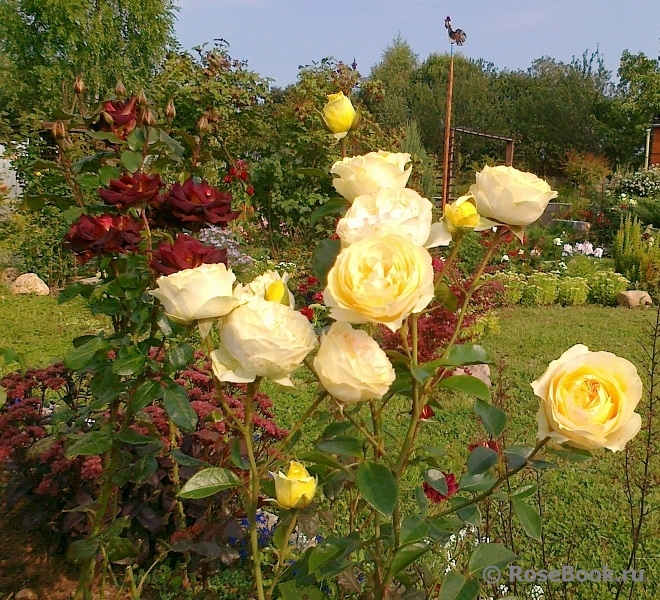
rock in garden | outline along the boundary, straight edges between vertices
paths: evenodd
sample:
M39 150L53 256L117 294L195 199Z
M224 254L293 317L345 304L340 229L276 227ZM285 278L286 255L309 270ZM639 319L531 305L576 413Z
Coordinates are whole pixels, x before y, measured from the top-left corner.
M646 291L633 290L631 291L625 291L617 294L617 301L620 306L631 308L641 306L652 305L652 300L650 296Z
M490 368L488 364L478 364L476 365L471 365L464 367L459 367L452 372L452 375L470 375L479 379L490 387L491 385L490 372Z
M12 267L7 267L2 273L0 277L0 282L5 285L9 286L19 277L20 273L18 270Z
M45 282L39 278L37 274L33 273L26 273L16 279L11 286L11 292L14 294L26 294L47 295L51 292Z
M15 599L18 600L38 600L38 596L32 589L26 588L21 590L16 594Z

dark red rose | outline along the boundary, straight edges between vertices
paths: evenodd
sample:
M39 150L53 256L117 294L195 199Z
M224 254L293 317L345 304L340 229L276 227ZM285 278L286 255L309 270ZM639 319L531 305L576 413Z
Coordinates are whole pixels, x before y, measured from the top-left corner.
M150 265L154 271L167 275L183 270L197 267L203 264L215 264L220 263L227 264L227 249L218 249L204 244L198 240L185 234L179 234L173 245L161 242L154 252Z
M77 221L73 224L64 239L64 245L75 253L80 264L86 263L95 255L114 253L124 253L136 250L142 238L140 234L142 227L142 223L126 216L119 216L105 215L94 217L87 215L81 215Z
M444 495L434 489L426 482L423 483L423 489L425 494L430 501L434 503L439 503L446 500L458 491L458 485L454 474L443 472L448 488L447 495Z
M107 204L115 206L120 209L126 208L138 205L143 205L155 198L164 185L161 180L158 174L151 176L139 172L132 175L125 175L117 180L111 180L107 189L102 188L98 190L99 195Z
M161 206L162 210L168 211L176 218L184 222L210 223L223 225L239 216L238 212L231 210L232 197L230 193L223 192L209 185L206 181L196 182L189 178L183 184L175 183L164 197Z
M496 440L491 439L489 440L482 440L478 442L468 445L468 451L471 452L478 447L482 447L489 448L494 451L499 453L499 446Z
M114 100L105 102L101 116L96 128L102 131L108 131L114 133L119 139L126 139L131 132L136 128L138 113L137 98L133 96L124 101L120 100Z

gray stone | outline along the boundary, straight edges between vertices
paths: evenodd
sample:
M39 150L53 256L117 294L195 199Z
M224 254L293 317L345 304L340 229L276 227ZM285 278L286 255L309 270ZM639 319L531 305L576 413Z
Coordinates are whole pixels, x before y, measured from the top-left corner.
M48 295L50 291L47 285L34 273L26 273L16 279L11 286L11 292L14 294L25 294Z
M38 596L32 589L26 588L21 590L16 594L15 599L18 600L38 600Z
M452 375L470 375L479 379L490 387L491 385L490 372L490 368L488 364L479 364L475 365L471 365L457 368L452 372Z
M620 306L631 308L639 306L645 307L644 306L653 304L651 297L646 291L636 290L619 292L617 295L617 301Z
M12 267L9 267L4 269L0 278L0 282L5 285L9 286L19 277L20 273L18 270Z

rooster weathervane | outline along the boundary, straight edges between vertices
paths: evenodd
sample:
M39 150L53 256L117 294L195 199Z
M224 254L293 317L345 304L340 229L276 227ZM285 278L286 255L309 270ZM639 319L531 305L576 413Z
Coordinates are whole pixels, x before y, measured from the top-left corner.
M459 29L453 30L450 17L448 15L445 20L445 27L447 31L452 44L456 44L458 46L462 46L466 40L467 36L463 30Z

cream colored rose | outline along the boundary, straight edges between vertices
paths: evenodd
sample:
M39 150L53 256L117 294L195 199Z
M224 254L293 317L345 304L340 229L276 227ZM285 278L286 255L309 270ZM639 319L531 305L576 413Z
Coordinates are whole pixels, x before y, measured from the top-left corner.
M327 95L328 100L323 109L323 119L326 126L334 135L338 140L347 135L353 124L356 117L356 112L350 100L341 92Z
M557 196L557 192L552 190L548 184L534 174L520 171L512 167L502 166L491 167L485 166L481 172L476 174L476 183L471 186L469 192L475 198L477 210L481 216L504 224L516 226L526 226L540 218L549 202Z
M433 247L449 243L451 236L437 236L438 224L432 225L432 203L414 190L407 188L402 189L380 188L376 193L356 197L343 218L339 220L336 231L345 246L368 237L393 234L408 238L413 244L428 247Z
M434 297L433 272L430 253L401 236L390 235L363 239L342 249L328 275L328 280L324 295L325 304L331 308L330 316L336 320L354 323L376 322L384 324L393 331L399 330L404 319L411 314L421 312Z
M255 295L273 301L277 301L288 305L294 308L295 302L295 298L287 286L289 275L288 273L281 274L273 270L269 270L264 273L254 278L251 282L246 285L238 284L234 290L234 296L238 298L241 302L245 302ZM280 298L275 296L279 294Z
M220 336L221 346L211 354L214 372L219 381L242 382L253 382L257 376L270 378L283 385L292 386L287 376L300 366L309 352L316 346L317 342L313 327L305 316L288 306L259 297L254 296L229 314L222 322L220 328Z
M314 368L323 387L335 398L342 403L351 404L382 398L396 378L395 372L387 356L374 339L365 331L353 329L350 324L336 321L321 338L319 350L314 361Z
M204 264L196 268L187 269L165 276L159 277L156 282L159 288L148 292L160 300L168 317L179 323L191 323L198 322L203 338L207 335L210 330L212 321L228 314L240 303L232 294L232 287L236 276L222 264Z
M379 151L351 158L347 157L340 161L334 163L330 172L337 176L332 182L338 193L348 200L353 201L357 196L375 193L382 187L386 188L401 189L405 188L411 173L412 167L404 168L410 161L410 153L394 153Z
M295 461L290 461L289 468L286 474L281 472L277 473L271 473L274 479L275 485L276 498L279 505L284 509L304 508L310 504L316 492L317 482L315 478L311 476L303 465Z
M590 352L585 345L576 345L564 352L559 359L552 361L543 376L531 384L535 394L541 398L540 408L537 415L539 440L549 436L556 442L583 449L607 448L614 451L622 451L626 443L639 432L641 425L641 416L634 412L642 396L642 383L634 364L609 352Z

